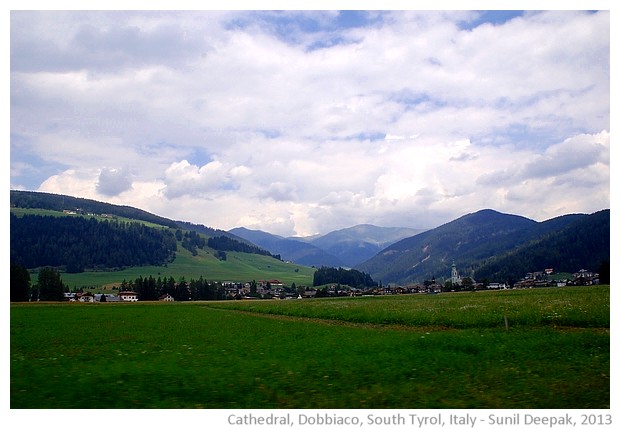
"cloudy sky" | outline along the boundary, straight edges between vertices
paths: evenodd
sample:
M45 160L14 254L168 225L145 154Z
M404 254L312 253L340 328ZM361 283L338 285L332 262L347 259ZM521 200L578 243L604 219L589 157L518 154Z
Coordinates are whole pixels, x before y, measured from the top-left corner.
M242 226L283 235L307 235L367 223L383 226L434 227L484 207L541 220L568 213L588 213L610 207L610 12L552 11L531 12L429 11L234 11L11 11L10 16L10 188L72 195L142 208L159 215L225 229Z

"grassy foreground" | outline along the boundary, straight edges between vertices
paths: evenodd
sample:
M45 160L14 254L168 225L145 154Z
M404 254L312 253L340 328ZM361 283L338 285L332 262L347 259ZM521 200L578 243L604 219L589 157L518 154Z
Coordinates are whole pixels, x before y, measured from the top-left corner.
M610 408L610 383L609 286L592 287L367 298L347 298L259 302L130 303L122 304L11 304L11 408L564 408ZM506 330L504 315L510 323Z

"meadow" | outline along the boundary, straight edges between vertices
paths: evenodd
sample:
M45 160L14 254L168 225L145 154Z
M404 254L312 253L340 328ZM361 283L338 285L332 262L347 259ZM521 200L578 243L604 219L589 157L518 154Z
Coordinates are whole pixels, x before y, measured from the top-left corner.
M183 276L186 280L202 278L248 282L254 280L266 280L277 279L287 284L305 285L310 286L313 280L314 268L307 267L286 263L268 256L235 252L227 252L227 261L218 260L210 251L199 250L197 256L192 256L186 249L179 247L175 260L165 266L154 266L132 267L121 270L99 271L86 271L82 273L62 273L63 282L71 289L80 287L91 288L96 291L109 291L112 286L118 287L123 280L130 281L141 277L172 277L179 281Z
M443 294L291 300L172 303L43 303L11 304L10 373L11 408L285 408L289 409L434 408L610 408L610 286L563 288Z

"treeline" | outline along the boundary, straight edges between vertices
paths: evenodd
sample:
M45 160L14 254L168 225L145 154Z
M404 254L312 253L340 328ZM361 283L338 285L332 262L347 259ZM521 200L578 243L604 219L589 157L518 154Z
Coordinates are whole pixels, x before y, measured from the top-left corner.
M137 293L139 301L157 301L162 295L169 294L177 301L202 300L219 300L226 299L226 292L224 287L221 283L208 281L201 278L188 281L182 278L178 283L173 277L155 278L151 276L146 278L142 276L134 280L121 282L120 291L133 291ZM63 283L60 273L52 267L44 267L39 271L36 284L32 285L30 274L24 266L12 262L10 272L10 302L45 301L63 301L65 292L70 291Z
M172 277L156 278L149 276L148 278L140 277L132 281L123 281L119 290L128 290L136 292L140 301L157 301L162 295L169 294L177 301L204 300L221 300L226 298L225 288L220 283L204 280L202 277L197 280L192 279L188 281L182 278L178 282Z
M217 251L217 257L225 261L226 257L225 252L230 251L236 252L256 254L273 257L279 260L281 259L280 255L274 255L269 252L254 245L248 244L228 237L224 235L205 238L194 230L184 232L178 228L175 233L176 240L181 242L182 247L186 249L195 256L197 255L197 249L203 249L207 247Z
M268 251L260 248L254 245L249 244L224 236L208 237L207 244L209 248L220 251L230 251L263 255L272 257L281 261L281 256L272 254Z
M353 269L349 270L341 268L326 267L322 267L315 271L313 281L313 286L318 286L333 283L359 288L370 288L375 287L378 285L369 274Z
M64 297L64 293L67 289L62 280L59 272L50 267L43 268L39 271L36 285L31 285L31 279L30 274L24 266L15 263L11 263L10 272L10 298L11 302L44 301L63 301Z
M64 268L66 272L82 272L86 269L113 269L131 266L162 265L174 259L177 243L176 238L169 230L149 227L139 222L122 222L114 220L99 220L80 216L70 217L61 217L34 215L25 215L20 217L10 214L10 262L22 265L27 268L33 268L47 266Z

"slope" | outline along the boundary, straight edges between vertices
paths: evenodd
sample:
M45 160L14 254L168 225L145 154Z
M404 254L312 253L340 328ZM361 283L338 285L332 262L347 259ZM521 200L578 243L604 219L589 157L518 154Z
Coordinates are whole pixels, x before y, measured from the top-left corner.
M433 278L440 280L446 279L450 274L450 266L455 262L462 276L475 277L479 268L488 261L492 260L544 235L552 235L587 215L569 215L556 218L540 223L521 216L500 213L496 211L487 209L466 215L439 227L398 242L384 250L370 260L355 267L369 273L377 280L396 283L419 282ZM520 271L512 274L521 275Z
M352 227L334 231L319 237L311 239L311 243L327 252L336 256L344 262L345 266L353 267L371 258L390 245L402 239L416 235L424 230L400 227L382 227L366 224L360 224Z
M345 265L340 259L333 255L309 243L292 238L287 238L257 230L252 230L241 227L228 231L231 233L270 251L271 253L280 254L282 259L294 262L301 265L318 267L325 266L336 267Z
M500 256L488 259L476 271L476 278L492 281L513 281L516 273L523 273L541 271L551 267L557 272L574 272L579 269L585 269L592 272L599 272L601 264L610 263L610 210L603 210L592 214L578 217L568 224L551 231L543 232L539 237ZM555 219L542 224L558 221Z

